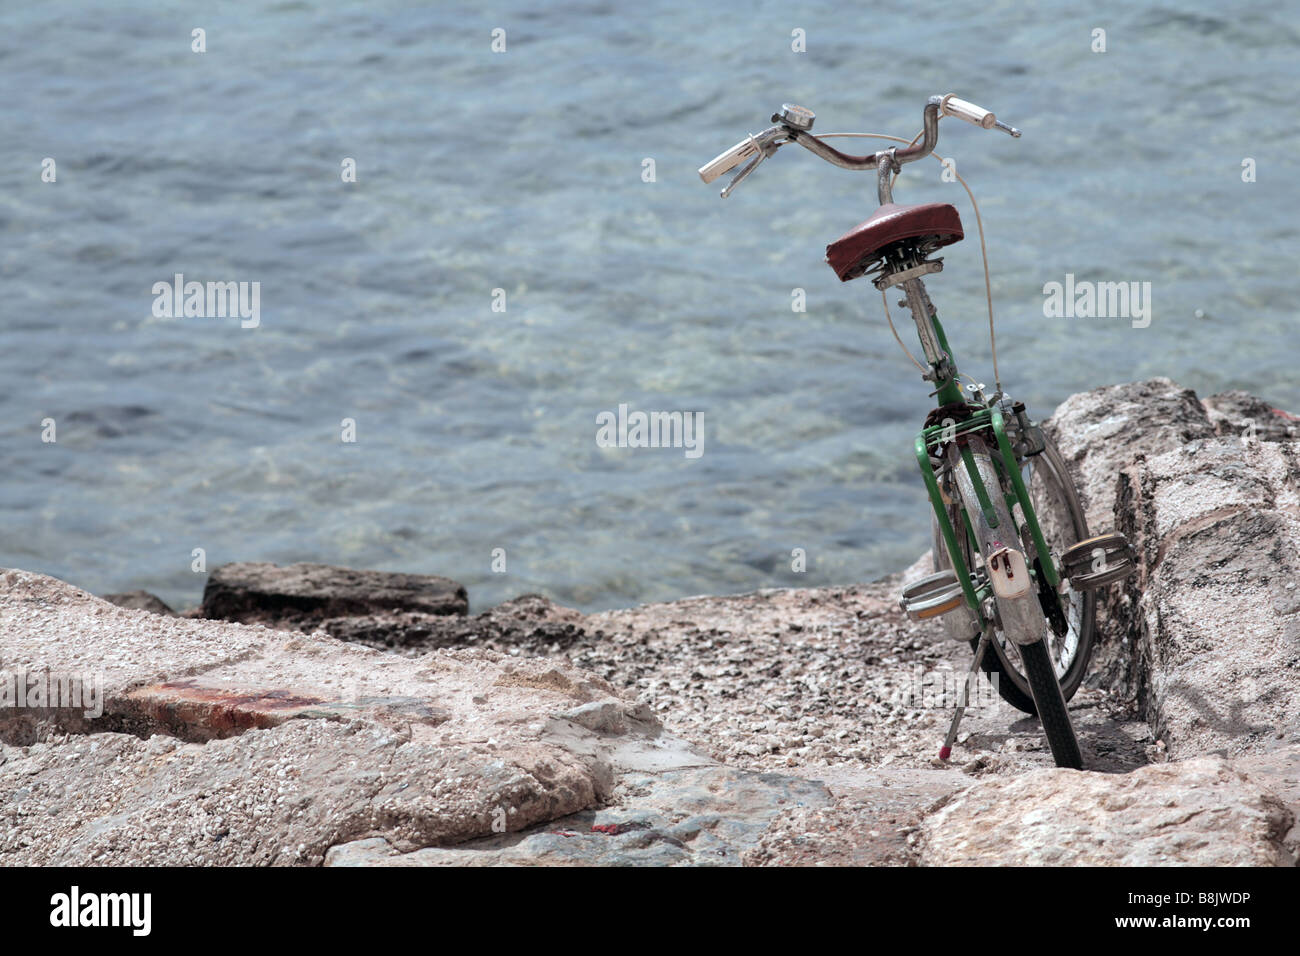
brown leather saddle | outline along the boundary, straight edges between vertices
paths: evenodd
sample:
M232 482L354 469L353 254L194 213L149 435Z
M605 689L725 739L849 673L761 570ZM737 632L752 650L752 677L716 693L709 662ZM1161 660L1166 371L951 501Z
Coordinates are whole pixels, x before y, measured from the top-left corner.
M960 241L964 235L957 210L949 203L935 203L905 205L889 203L882 206L867 220L826 247L826 260L843 282L862 276L886 250L898 243L913 242L923 246L927 251Z

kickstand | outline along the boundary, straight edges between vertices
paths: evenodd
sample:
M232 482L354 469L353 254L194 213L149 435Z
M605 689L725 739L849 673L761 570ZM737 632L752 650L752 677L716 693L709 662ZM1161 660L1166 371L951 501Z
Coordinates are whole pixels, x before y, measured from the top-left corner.
M969 702L970 688L972 684L976 679L989 640L987 630L981 634L967 678L962 687L960 704L957 708L939 756L940 760L947 761L951 754L951 750L956 738L959 726Z

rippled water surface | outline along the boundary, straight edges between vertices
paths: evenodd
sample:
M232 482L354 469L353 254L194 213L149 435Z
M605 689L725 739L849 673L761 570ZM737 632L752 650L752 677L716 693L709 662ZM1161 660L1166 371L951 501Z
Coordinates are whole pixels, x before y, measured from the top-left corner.
M446 574L465 582L477 608L532 589L585 609L782 584L851 583L898 569L927 545L926 503L908 448L930 400L883 323L879 295L864 282L841 284L822 261L825 245L874 211L874 180L786 149L723 202L694 169L793 100L818 111L817 129L915 133L926 96L956 90L1025 130L1020 141L945 120L939 142L980 198L994 279L1003 381L1042 415L1075 390L1164 374L1205 393L1239 386L1300 409L1295 325L1297 5L1131 5L1084 13L1074 4L945 3L923 20L914 4L597 4L344 4L5 4L0 15L0 176L1 564L51 573L97 592L144 587L181 606L196 603L203 583L190 560L302 560ZM978 243L966 196L928 159L899 178L899 202L954 201L969 235L928 285L966 369L991 382ZM237 320L154 318L151 287L173 277L261 282L261 327L243 330ZM1044 318L1042 286L1065 278L1151 282L1152 322ZM618 407L702 412L705 453L597 447L596 415ZM357 160L358 183L341 183L342 158ZM206 29L207 53L190 52L192 28ZM790 571L791 549L807 551L807 573ZM41 182L42 158L56 159L57 183ZM357 442L340 441L342 419L356 420ZM57 443L40 441L44 418L55 419ZM806 290L807 312L792 312L792 289ZM493 29L505 29L506 53L491 52ZM806 31L806 53L791 52L793 30ZM1242 182L1244 158L1255 160L1257 183ZM1106 30L1106 53L1091 51L1095 28ZM506 574L491 571L496 548L505 549ZM505 290L506 312L493 312L493 289Z

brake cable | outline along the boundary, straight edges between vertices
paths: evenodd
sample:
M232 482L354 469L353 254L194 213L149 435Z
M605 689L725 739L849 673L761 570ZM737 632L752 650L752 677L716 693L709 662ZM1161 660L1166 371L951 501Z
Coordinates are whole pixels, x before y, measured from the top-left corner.
M986 288L991 354L995 382L996 394L1001 394L1002 390L998 368L990 276L984 232L978 204L969 186L954 166L952 171L967 193L975 214L979 236ZM814 134L816 139L839 138L870 138L894 141L912 146L925 135L922 130L910 142L902 138L884 134L866 133L836 133ZM926 370L914 357L903 342L896 330L889 309L886 292L882 290L882 300L887 320L896 340L907 356L923 374ZM930 155L942 164L947 161L933 150ZM901 171L892 173L891 187Z

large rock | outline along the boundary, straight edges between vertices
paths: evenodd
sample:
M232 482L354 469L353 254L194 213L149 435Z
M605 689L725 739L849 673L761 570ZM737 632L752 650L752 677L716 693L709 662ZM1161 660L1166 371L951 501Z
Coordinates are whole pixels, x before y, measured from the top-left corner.
M1201 401L1192 389L1184 388L1165 378L1107 386L1069 396L1043 425L1071 468L1093 534L1114 529L1119 472L1140 459L1175 450L1194 440L1249 435L1263 441L1288 441L1300 437L1300 418L1243 391L1227 391Z
M1134 463L1121 473L1119 508L1121 525L1140 555L1140 568L1111 606L1131 611L1129 635L1133 650L1130 682L1143 713L1172 756L1259 751L1281 737L1300 741L1300 487L1300 444L1244 441L1234 437L1201 441Z
M773 773L760 774L720 766L669 771L661 774L626 774L621 784L624 798L619 806L565 818L520 835L497 836L449 847L431 847L403 854L381 837L334 846L325 860L327 866L380 865L384 866L615 865L673 865L740 866L748 850L755 846L773 819L786 810L829 806L831 796L821 783Z
M1285 441L1300 438L1300 417L1280 409L1275 408L1269 403L1242 390L1233 390L1214 395L1202 401L1208 418L1218 435L1225 437L1254 438L1265 441Z
M920 843L921 860L925 865L1072 866L1291 866L1295 861L1283 842L1295 819L1279 798L1219 757L1146 766L1122 775L1088 773L1057 769L1036 770L1017 777L986 781L958 794L924 819Z
M1265 788L1282 801L1293 816L1293 824L1290 831L1283 838L1283 846L1300 861L1300 743L1279 746L1233 759L1234 768L1245 773L1257 784Z
M410 655L421 654L437 648L481 646L514 653L545 654L558 652L584 637L584 615L575 610L561 606L540 595L528 594L503 603L475 616L440 615L412 612L383 612L326 619L320 625L325 632L338 639Z
M349 645L318 634L291 634L253 626L174 618L118 608L55 579L19 571L0 572L0 660L5 677L25 673L30 688L48 675L79 678L101 692L72 706L5 706L0 713L0 864L319 864L334 843L381 837L399 853L519 830L608 802L619 774L711 765L711 761L664 734L649 709L629 702L604 680L543 659L514 659L486 650L440 651L414 659Z
M210 572L198 616L211 619L260 624L287 630L313 630L336 622L346 640L353 630L372 640L390 644L403 641L408 633L418 637L439 626L443 618L468 614L466 588L442 576L358 570L319 564L301 563L280 567L273 564L249 562L223 565Z
M1103 388L1070 397L1052 417L1048 425L1073 468L1093 531L1122 530L1137 549L1138 573L1100 593L1094 681L1129 697L1173 756L1261 751L1280 738L1300 742L1300 617L1300 446L1295 442L1296 417L1244 392L1224 392L1203 401L1166 379Z
M442 738L414 725L410 732L361 722L294 720L274 728L198 745L159 734L146 740L126 734L103 733L5 750L0 779L0 862L8 865L319 865L332 844L377 835L409 850L489 834L497 810L509 828L516 828L575 812L601 799L596 776L582 759L539 741L527 743L517 737L495 744Z
M1192 440L1214 437L1215 431L1194 391L1180 387L1167 378L1104 387L1073 395L1060 405L1044 426L1072 470L1090 529L1095 534L1115 529L1114 502L1118 473L1140 457L1175 449Z
M102 595L102 599L119 607L148 611L166 616L175 616L174 610L154 594L143 590L136 590L128 592Z
M971 778L958 768L913 770L861 770L838 774L825 782L836 800L832 806L811 803L786 809L767 829L757 843L745 852L744 863L754 866L916 866L915 835L924 812L946 796L970 785Z

